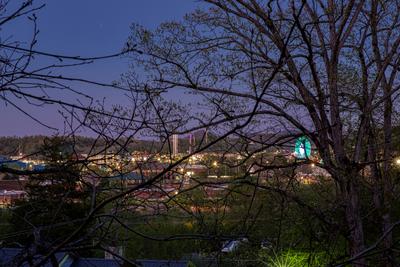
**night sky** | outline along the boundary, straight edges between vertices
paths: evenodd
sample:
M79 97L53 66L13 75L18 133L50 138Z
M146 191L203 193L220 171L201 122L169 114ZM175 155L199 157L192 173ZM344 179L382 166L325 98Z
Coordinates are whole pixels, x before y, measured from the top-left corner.
M46 3L45 7L37 12L39 33L37 50L66 55L97 56L119 52L129 36L129 28L132 23L138 23L152 29L164 21L179 20L187 13L199 6L198 1L192 0L118 0L114 1L100 0L58 0L56 1L38 1L37 4ZM10 106L5 106L3 101L0 105L0 112L3 124L0 128L0 135L18 135L53 134L54 132L41 126ZM89 66L63 70L63 75L76 76L87 79L105 82L110 82L118 79L121 74L127 71L128 64L127 59L118 59L102 61ZM0 30L2 38L11 37L16 40L28 40L32 34L32 24L26 17L22 17ZM57 109L33 107L24 103L23 107L26 111L42 120L46 123L61 129L63 124L61 117L57 113ZM109 102L124 103L125 97L107 89L84 85L87 93L99 97L106 96ZM48 63L38 60L34 63L39 66ZM14 4L20 3L22 1L10 1Z

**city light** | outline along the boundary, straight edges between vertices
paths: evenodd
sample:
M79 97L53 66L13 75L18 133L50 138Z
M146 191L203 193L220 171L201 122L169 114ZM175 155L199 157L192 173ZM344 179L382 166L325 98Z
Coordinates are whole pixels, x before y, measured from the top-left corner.
M214 161L212 165L215 167L219 166L218 165L217 161Z
M398 164L400 167L400 158L397 158L395 162L397 166Z

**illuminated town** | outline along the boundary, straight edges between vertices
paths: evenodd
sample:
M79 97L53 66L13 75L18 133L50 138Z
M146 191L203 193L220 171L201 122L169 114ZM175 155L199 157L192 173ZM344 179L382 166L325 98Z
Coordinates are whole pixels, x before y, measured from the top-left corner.
M121 183L127 187L142 183L158 174L163 173L162 183L150 188L143 189L143 192L135 193L134 198L145 199L151 197L153 202L158 200L153 195L158 195L160 202L171 194L175 194L180 190L191 188L198 180L207 181L228 182L245 174L256 176L264 183L273 178L274 171L259 171L256 163L269 165L282 160L288 163L301 162L302 164L296 171L295 179L300 183L307 184L318 182L322 178L326 178L330 175L318 166L320 160L315 154L311 156L311 146L307 154L303 151L299 152L295 145L286 149L271 149L267 151L246 154L240 153L229 153L205 152L192 154L195 144L191 144L185 154L179 151L178 139L176 135L172 140L173 153L165 154L158 153L154 154L144 151L135 151L128 155L120 155L112 153L94 155L82 154L76 155L74 160L82 162L81 172L85 181L95 185L100 184L101 180L112 181L117 184ZM47 161L20 154L2 158L2 165L16 170L38 172L46 170ZM17 190L10 189L10 180L1 189L1 197L3 205L11 204L14 199L24 197L25 193L23 187L24 181L30 178L22 176L15 182ZM104 171L104 176L92 175L99 170ZM219 189L210 187L206 191L214 191ZM205 192L212 196L212 192Z

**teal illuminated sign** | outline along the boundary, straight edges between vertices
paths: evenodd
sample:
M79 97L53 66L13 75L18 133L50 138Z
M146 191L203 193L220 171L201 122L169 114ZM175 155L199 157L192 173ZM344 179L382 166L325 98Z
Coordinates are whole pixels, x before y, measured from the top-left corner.
M303 136L297 139L295 145L295 157L299 159L305 159L310 157L311 153L311 143L307 137Z

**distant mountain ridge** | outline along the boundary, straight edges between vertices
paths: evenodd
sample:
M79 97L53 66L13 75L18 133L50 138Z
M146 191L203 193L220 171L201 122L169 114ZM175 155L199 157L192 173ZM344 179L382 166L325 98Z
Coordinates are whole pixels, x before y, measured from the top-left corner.
M73 149L76 153L83 154L94 153L103 150L106 145L110 148L106 149L110 153L120 151L121 153L137 151L144 151L153 152L159 150L161 143L155 140L140 140L136 139L130 140L125 144L128 138L121 138L119 141L120 144L126 145L124 151L121 150L121 146L108 144L103 140L96 140L95 138L82 136L75 136L74 139L70 138L66 138L66 142L70 143L73 147ZM0 155L7 156L18 155L20 154L29 155L39 152L46 138L51 138L50 136L38 135L32 136L23 136L25 137L10 136L0 137ZM189 142L188 135L183 135L179 137L179 150L182 154L187 151L189 147ZM197 142L200 142L200 136L196 133ZM164 151L168 150L168 145L165 145Z
M136 151L159 152L161 145L160 140L143 140L133 139L128 141L126 137L118 139L119 143L125 147L122 150L120 145L113 145L109 144L104 140L96 140L96 138L83 136L74 136L74 139L70 138L66 138L66 142L73 146L73 152L80 154L93 154L99 151L103 151L107 144L107 153L129 153ZM46 138L51 138L51 136L37 135L20 137L16 136L6 136L0 137L0 155L7 156L19 155L20 153L24 155L30 155L39 152ZM257 148L257 142L273 144L277 138L283 134L257 133L259 134L253 134L251 139L242 140L236 136L225 139L226 142L220 142L207 149L207 151L227 151L234 152L238 150ZM192 145L193 151L201 142L203 146L217 138L218 137L210 133L206 139L204 131L199 130L192 134ZM187 153L189 150L189 134L183 134L179 136L179 153ZM164 144L163 153L168 153L168 144ZM395 127L394 132L399 133L400 127ZM289 143L293 143L295 138L288 138ZM113 139L108 142L112 143ZM253 139L256 143L252 142Z

